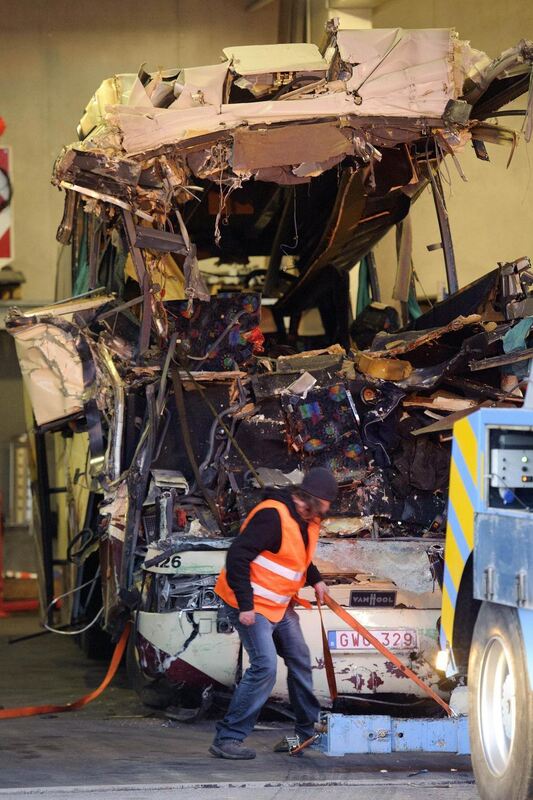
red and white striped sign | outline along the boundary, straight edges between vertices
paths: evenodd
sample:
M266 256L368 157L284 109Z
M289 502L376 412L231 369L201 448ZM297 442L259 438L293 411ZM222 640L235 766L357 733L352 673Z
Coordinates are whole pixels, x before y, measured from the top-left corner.
M14 257L13 220L13 207L11 203L0 211L0 267L4 266L11 263ZM0 147L0 208L9 197L9 184L6 175L11 179L12 171L12 165L11 148L7 147Z

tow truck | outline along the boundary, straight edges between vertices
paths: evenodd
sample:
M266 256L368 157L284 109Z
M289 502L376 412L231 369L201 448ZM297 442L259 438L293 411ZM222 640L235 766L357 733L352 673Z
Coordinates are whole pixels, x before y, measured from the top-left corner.
M531 579L533 564L533 413L532 368L523 408L517 409L482 409L454 424L446 539L439 658L448 675L466 674L469 688L469 727L472 762L478 788L483 800L526 800L533 797L533 583Z
M440 623L440 648L436 664L449 677L465 677L468 685L468 716L437 719L401 720L383 716L351 717L326 713L315 745L328 755L343 755L348 752L439 751L471 752L473 769L481 800L530 800L533 796L533 584L530 577L533 563L533 395L533 367L522 409L484 408L454 423Z

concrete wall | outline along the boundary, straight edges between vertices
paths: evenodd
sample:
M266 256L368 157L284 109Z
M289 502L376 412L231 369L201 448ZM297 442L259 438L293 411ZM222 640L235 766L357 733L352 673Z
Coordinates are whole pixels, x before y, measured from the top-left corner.
M115 73L137 71L142 62L147 62L147 69L217 63L223 46L277 42L278 2L253 12L246 13L247 0L150 0L93 0L89 4L68 0L0 0L2 43L0 50L0 114L8 125L1 144L12 145L14 158L15 218L15 267L25 273L27 282L23 288L24 300L46 301L53 298L58 250L55 233L62 211L62 195L49 184L52 165L62 146L75 140L77 123L87 102L101 81Z
M310 9L311 13L310 24L311 41L321 46L325 32L325 26L327 21L334 18L339 19L340 27L344 29L363 29L372 27L372 8L335 7L335 2L328 2L325 0L311 0Z
M509 261L524 255L533 256L533 142L528 145L521 141L510 168L506 169L509 149L487 145L491 163L480 162L469 145L459 159L468 179L468 184L461 180L452 162L447 160L452 185L445 190L454 240L460 286L464 285L493 267L499 261ZM373 12L373 27L455 27L462 39L470 40L473 47L483 50L493 57L524 38L533 38L533 4L517 0L501 0L497 3L480 3L469 0L385 0ZM442 251L427 252L425 245L440 241L431 194L429 188L413 208L414 264L426 291L433 295L445 281ZM390 235L376 250L379 272L385 297L390 297L394 282L395 264L394 237ZM521 129L522 117L500 118L500 123L514 129ZM525 108L528 99L524 97L512 104L512 108Z

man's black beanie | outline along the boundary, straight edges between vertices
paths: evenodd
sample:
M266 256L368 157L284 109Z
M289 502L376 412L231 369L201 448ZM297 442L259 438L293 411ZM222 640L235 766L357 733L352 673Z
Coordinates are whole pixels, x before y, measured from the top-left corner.
M313 497L327 501L332 502L336 499L338 492L338 485L332 473L326 468L317 467L312 469L305 475L300 488Z

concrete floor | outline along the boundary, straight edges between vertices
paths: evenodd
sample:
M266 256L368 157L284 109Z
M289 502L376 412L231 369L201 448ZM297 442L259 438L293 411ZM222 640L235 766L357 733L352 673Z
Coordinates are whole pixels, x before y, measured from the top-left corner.
M310 752L297 759L271 752L272 744L291 729L284 723L262 722L249 740L259 755L253 762L230 762L212 758L207 752L215 722L207 721L190 725L167 720L162 712L155 712L141 705L136 696L128 687L124 668L101 698L77 712L0 721L0 800L39 796L88 798L92 800L157 794L158 800L166 800L180 790L180 800L192 798L275 800L321 800L334 786L335 800L352 799L362 788L366 797L382 800L475 800L479 797L474 787L469 758L444 755L352 756L336 759ZM39 630L36 618L18 616L0 620L0 649L3 658L0 673L0 705L9 706L70 702L98 685L106 669L106 664L88 661L70 637L49 635L12 645L8 639Z

